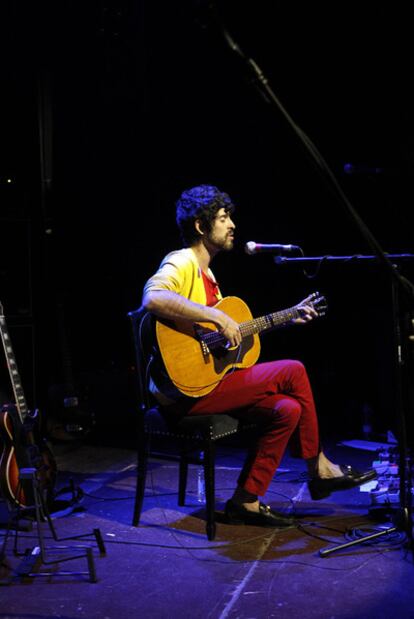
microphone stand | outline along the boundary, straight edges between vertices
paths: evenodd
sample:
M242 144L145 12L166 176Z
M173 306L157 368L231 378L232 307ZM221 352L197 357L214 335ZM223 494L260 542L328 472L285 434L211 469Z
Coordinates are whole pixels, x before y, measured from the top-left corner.
M344 193L335 176L323 157L309 137L293 120L272 89L266 76L255 61L244 53L227 28L220 16L215 2L211 0L206 7L209 21L217 28L226 45L252 78L252 82L268 105L274 107L277 112L283 116L321 175L359 231L376 257L390 277L393 288L394 321L397 351L397 381L398 403L397 410L399 431L400 471L400 485L401 525L407 533L410 547L414 555L412 509L411 489L408 493L406 486L411 476L411 459L408 451L405 416L407 407L411 406L411 413L414 417L414 400L412 391L408 391L408 378L413 375L414 365L414 337L412 333L414 322L414 284L401 275ZM365 542L363 538L344 546ZM380 533L387 534L390 530Z
M406 418L404 412L409 403L409 394L404 388L404 382L407 386L410 376L405 376L405 382L403 378L411 364L406 363L408 354L404 354L406 347L402 338L400 319L401 312L399 291L396 281L393 277L391 281L392 291L391 290L396 374L395 378L396 388L396 400L398 435L400 511L394 518L394 525L380 532L368 535L318 552L321 557L326 557L336 551L374 540L402 529L407 533L410 547L413 550L412 521L412 467L407 438ZM274 256L274 262L278 265L292 263L306 264L316 262L320 264L327 262L378 262L377 255L357 255L333 256L329 255L308 257L294 257ZM386 254L387 258L396 261L414 259L414 254L405 253L401 254ZM397 271L397 264L392 264L393 268ZM411 335L408 340L414 339Z

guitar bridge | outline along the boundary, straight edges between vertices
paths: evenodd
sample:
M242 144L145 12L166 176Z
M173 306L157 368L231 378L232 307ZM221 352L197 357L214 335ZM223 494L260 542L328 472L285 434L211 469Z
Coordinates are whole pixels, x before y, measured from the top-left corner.
M211 352L203 337L204 333L203 330L199 325L195 324L194 327L195 336L196 338L199 342L201 347L201 352L206 363L211 353Z
M203 356L205 359L210 355L210 351L207 345L204 340L201 340L200 343Z

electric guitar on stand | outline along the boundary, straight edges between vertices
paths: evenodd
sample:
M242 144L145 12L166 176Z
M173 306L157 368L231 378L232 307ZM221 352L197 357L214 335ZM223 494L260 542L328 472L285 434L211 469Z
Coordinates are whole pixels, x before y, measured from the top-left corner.
M33 492L30 484L20 480L20 469L30 467L35 469L46 503L50 501L56 478L56 466L52 453L45 440L39 436L39 415L37 409L33 412L29 411L27 405L9 334L2 306L0 302L0 332L15 400L15 404L5 404L0 411L0 446L2 450L0 458L0 490L6 501L15 506L26 507L33 505Z

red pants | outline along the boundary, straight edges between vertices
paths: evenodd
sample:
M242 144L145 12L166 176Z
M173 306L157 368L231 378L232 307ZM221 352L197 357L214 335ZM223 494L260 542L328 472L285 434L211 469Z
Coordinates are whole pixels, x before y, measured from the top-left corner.
M263 423L263 430L254 448L248 457L238 480L239 485L250 493L260 496L265 494L278 467L288 443L292 437L293 455L306 459L316 457L320 451L318 425L312 392L306 370L301 362L293 360L283 360L258 364L250 368L238 370L228 374L212 392L196 401L189 411L187 415L216 414L224 413L233 415L238 418L256 420Z

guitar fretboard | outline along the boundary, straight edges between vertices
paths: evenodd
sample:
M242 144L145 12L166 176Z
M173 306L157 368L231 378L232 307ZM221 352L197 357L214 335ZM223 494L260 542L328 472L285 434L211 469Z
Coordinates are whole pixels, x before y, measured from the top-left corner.
M22 424L28 412L27 405L19 373L6 323L4 315L0 315L0 331L8 368L15 398L16 406ZM0 303L0 308L2 313L1 305Z
M240 323L239 328L243 339L248 336L261 333L263 331L277 328L285 325L302 316L303 306L301 303L292 307ZM224 335L218 331L212 331L205 333L197 333L197 336L200 341L202 346L206 346L203 350L203 354L208 354L209 349L224 346L227 341ZM326 299L318 293L314 293L304 300L306 304L316 310L318 316L324 316L326 308Z
M262 316L240 324L239 328L243 338L244 337L261 332L265 330L275 328L279 326L282 326L288 323L293 319L300 317L300 313L296 307L293 307L283 310Z

